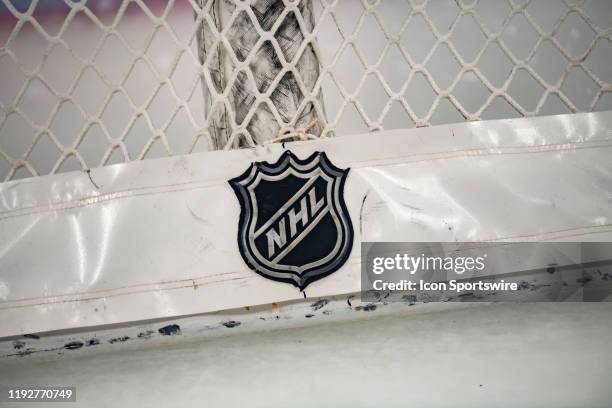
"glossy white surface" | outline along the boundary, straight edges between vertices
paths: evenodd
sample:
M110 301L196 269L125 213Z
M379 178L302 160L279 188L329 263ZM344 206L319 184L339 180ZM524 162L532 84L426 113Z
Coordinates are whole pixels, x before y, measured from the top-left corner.
M252 161L275 161L284 148L279 144L238 151L215 152L113 166L92 170L0 184L0 336L164 318L302 298L302 293L286 284L268 281L247 269L237 253L236 234L239 205L226 180L242 173ZM331 276L308 287L308 297L359 292L359 241L584 240L609 241L612 235L612 112L458 124L438 127L387 132L298 143L284 145L300 157L323 149L336 166L351 168L344 192L356 235L353 251L347 264Z

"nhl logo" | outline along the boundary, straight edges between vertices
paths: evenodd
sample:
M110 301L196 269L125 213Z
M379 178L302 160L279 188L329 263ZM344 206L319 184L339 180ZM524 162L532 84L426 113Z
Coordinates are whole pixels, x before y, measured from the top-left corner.
M316 152L305 160L301 160L289 151L285 151L276 163L255 162L240 176L229 181L237 196L241 206L238 234L238 246L243 259L252 270L269 279L293 284L302 290L311 283L332 273L341 267L349 257L353 242L353 229L343 197L344 184L349 170L335 167L323 152Z

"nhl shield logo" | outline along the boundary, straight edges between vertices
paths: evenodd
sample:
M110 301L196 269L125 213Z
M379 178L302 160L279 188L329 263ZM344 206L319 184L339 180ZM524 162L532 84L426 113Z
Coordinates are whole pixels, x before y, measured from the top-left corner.
M237 196L241 206L238 234L238 245L243 259L252 270L269 279L293 284L302 290L309 284L330 274L340 268L348 258L353 244L353 229L343 197L344 184L349 170L335 167L323 152L316 152L305 160L301 160L289 151L285 151L276 163L255 162L240 176L229 181Z

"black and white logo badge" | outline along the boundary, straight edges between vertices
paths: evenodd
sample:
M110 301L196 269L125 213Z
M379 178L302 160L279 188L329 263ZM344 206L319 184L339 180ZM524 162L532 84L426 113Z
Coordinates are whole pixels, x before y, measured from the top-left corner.
M342 170L333 165L324 153L316 152L305 160L301 160L287 150L276 163L255 162L240 176L229 181L237 196L241 206L238 234L238 243L241 254L247 265L257 273L267 278L292 284L303 289L309 284L330 274L340 268L349 256L353 241L353 229L343 197L344 185L349 169Z

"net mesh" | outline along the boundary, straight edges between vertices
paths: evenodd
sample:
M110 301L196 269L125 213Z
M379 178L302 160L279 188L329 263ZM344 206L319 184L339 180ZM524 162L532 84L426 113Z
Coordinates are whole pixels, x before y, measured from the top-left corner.
M559 1L359 0L352 1L312 0L215 0L125 1L2 0L0 38L0 181L89 168L128 161L264 143L317 117L316 133L322 137L456 122L612 109L612 8L607 0ZM274 7L273 14L261 14L262 7Z

